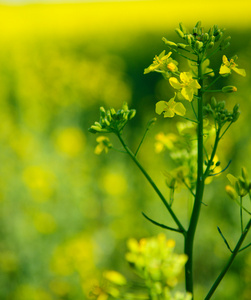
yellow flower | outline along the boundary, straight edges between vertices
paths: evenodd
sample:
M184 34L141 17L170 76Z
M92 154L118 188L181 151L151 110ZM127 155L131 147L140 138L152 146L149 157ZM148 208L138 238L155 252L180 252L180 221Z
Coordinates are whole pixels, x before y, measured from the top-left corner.
M245 77L246 75L246 73L244 69L240 69L236 67L239 65L237 65L235 61L236 61L238 57L236 56L235 56L229 60L224 54L222 59L223 61L223 62L220 69L219 74L223 75L227 75L231 73L231 70L235 71L238 74Z
M174 101L174 100L176 96L176 93L175 96L168 101L169 102L163 101L163 100L156 103L156 113L160 115L160 114L164 113L164 118L168 117L170 118L175 116L175 114L182 116L184 116L186 112L186 110L182 103L178 102L178 103Z
M156 153L160 153L161 152L166 148L170 150L172 150L174 147L174 143L177 142L178 138L175 134L171 133L167 134L164 134L162 131L155 136L156 141L155 145L155 149Z
M144 70L144 74L145 74L156 71L161 73L168 78L172 75L172 73L177 71L178 69L177 67L178 63L170 57L172 53L173 52L169 52L166 56L165 54L165 50L161 52L159 56L156 55L154 59L152 64L147 68Z
M188 72L182 72L180 75L181 84L175 77L171 77L169 80L171 86L176 89L181 90L181 93L183 97L187 100L191 102L193 99L194 94L197 92L197 89L201 88L201 87L198 82L198 81L192 78L192 74Z
M99 155L104 151L106 154L108 151L110 147L111 149L111 144L109 138L104 136L100 136L95 140L99 143L98 144L95 149L94 152L95 154Z

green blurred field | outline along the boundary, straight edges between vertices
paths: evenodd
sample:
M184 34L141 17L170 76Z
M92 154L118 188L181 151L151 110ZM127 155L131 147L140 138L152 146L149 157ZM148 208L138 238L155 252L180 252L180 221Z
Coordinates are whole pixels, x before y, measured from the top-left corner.
M245 79L231 78L238 87L238 93L228 98L230 108L238 101L241 105L242 114L239 121L225 137L219 155L224 166L231 159L230 173L240 174L240 166L245 165L251 174L250 103L251 4L247 1L209 1L202 5L200 1L170 3L169 1L143 1L137 2L29 5L17 6L0 6L0 175L0 300L73 300L86 299L91 287L104 269L117 269L127 273L129 269L123 259L126 248L126 240L130 237L140 238L161 232L141 216L142 211L164 223L172 222L161 204L142 176L128 158L119 153L97 156L93 153L96 138L86 130L98 117L98 107L102 106L119 108L125 100L137 111L137 117L126 130L127 142L135 149L148 120L155 116L154 103L169 96L170 90L158 74L143 75L143 69L151 63L153 56L163 51L162 36L178 40L173 31L181 20L190 29L200 19L207 28L215 24L227 28L227 33L232 36L232 47L226 51L228 55L238 54L240 66L244 66L248 74ZM224 190L227 181L224 173L208 188L205 200L208 206L203 208L200 227L198 231L196 254L197 299L202 299L228 256L228 252L217 231L217 226L221 227L233 245L239 233L238 209L226 196ZM251 296L251 254L247 250L239 256L213 299L238 299L249 300ZM162 174L164 164L168 170L168 157L154 153L154 136L160 131L169 132L176 124L159 119L138 156L163 191L167 193ZM187 215L183 207L189 205L185 195L180 193L175 207L186 223ZM177 239L177 252L182 252L181 240L171 233L167 233L168 237Z

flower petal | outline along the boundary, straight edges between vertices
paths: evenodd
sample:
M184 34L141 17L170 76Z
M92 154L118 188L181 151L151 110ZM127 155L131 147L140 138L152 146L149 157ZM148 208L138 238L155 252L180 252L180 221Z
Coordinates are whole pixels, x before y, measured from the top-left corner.
M157 102L155 108L155 112L160 115L160 113L161 115L164 110L165 112L165 110L167 106L167 105L166 101L162 101L164 100Z
M219 73L219 74L223 75L224 74L230 74L231 73L231 69L225 65L221 65L221 67Z
M235 67L231 68L238 74L244 77L246 76L246 71L244 69L240 69Z
M174 88L177 89L181 89L182 87L181 83L176 79L178 78L173 77L172 76L169 80L170 85Z
M223 55L222 60L224 65L229 66L230 63L225 55Z
M168 117L171 118L175 116L175 114L173 110L169 109L168 110L164 112L164 118Z
M186 112L186 109L182 103L178 102L179 103L176 103L173 109L176 114L182 116L184 116Z
M182 88L181 93L183 97L187 100L191 102L193 99L194 92L192 88L186 87L184 88Z
M187 83L189 82L192 77L192 75L188 72L183 72L180 74L180 78L182 82Z

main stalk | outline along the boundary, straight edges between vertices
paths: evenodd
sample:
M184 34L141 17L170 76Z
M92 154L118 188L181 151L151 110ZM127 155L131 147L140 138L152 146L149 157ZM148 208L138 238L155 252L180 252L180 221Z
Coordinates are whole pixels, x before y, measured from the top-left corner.
M204 189L203 166L203 89L202 68L202 64L203 56L199 56L197 61L198 65L198 73L199 83L201 87L198 91L198 111L197 113L198 117L197 140L198 138L197 151L198 156L197 159L197 178L196 191L194 200L194 204L189 226L187 233L185 237L185 247L184 251L188 258L185 268L186 291L191 293L193 296L193 252L194 240L195 232L197 227L202 201Z

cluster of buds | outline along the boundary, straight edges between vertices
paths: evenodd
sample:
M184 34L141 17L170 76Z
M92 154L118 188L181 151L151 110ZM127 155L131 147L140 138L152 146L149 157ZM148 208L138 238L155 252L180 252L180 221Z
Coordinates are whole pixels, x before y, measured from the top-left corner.
M240 176L237 178L229 173L227 176L231 184L231 186L229 185L226 186L226 191L229 196L234 200L236 200L238 196L243 197L247 195L248 193L250 196L251 190L251 182L249 181L248 174L245 168L243 166L242 171L242 176Z
M234 107L232 112L229 112L225 107L225 101L221 101L217 102L216 98L214 97L211 98L211 103L204 107L204 113L207 114L211 114L216 121L219 126L221 127L227 122L232 122L232 123L237 121L239 117L240 113L239 108L239 104L236 104Z
M116 112L114 108L112 108L107 110L106 111L104 107L100 107L100 118L99 122L95 122L88 130L92 133L110 133L112 132L117 133L121 132L124 127L128 121L132 119L135 115L137 110L133 109L129 110L128 107L127 103L123 103L122 109L120 109Z
M219 29L217 25L215 25L211 28L210 28L208 32L204 32L204 28L201 27L201 23L199 20L193 29L192 34L187 30L182 23L179 24L179 28L176 28L176 33L184 40L186 44L180 43L174 43L165 39L163 39L166 44L170 47L175 47L184 49L190 46L196 53L202 52L207 49L210 49L214 47L215 43L220 42L219 47L221 51L229 47L231 37L229 36L223 39L223 36L225 29Z

